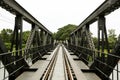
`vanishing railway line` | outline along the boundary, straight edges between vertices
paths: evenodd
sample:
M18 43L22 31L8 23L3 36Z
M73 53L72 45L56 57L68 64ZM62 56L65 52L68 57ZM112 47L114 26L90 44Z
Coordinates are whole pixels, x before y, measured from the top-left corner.
M64 48L63 45L58 45L58 47L51 60L50 61L50 62L47 67L42 77L41 76L41 80L74 80L76 77L73 70L68 58L68 57Z
M120 62L119 64L120 58L120 35L118 38L115 45L114 46L112 51L109 50L109 44L107 30L106 21L107 17L106 16L110 14L119 8L120 8L120 0L106 0L83 21L69 36L69 40L65 41L70 52L68 52L64 45L60 44L57 46L53 52L50 52L51 51L53 50L57 43L57 41L53 39L52 33L34 17L26 10L19 4L14 0L0 0L0 7L4 9L9 12L15 16L13 36L11 38L11 43L10 52L7 48L7 46L4 41L2 37L0 37L0 60L1 64L0 69L0 80L120 80ZM23 44L23 30L25 26L23 25L23 21L25 21L29 23L31 28L31 30L25 46L25 49L22 48ZM92 38L90 29L92 24L96 22L98 22L97 30L98 34L97 41L97 47L95 48ZM104 51L106 48L108 52L104 53ZM30 61L32 65L28 65ZM73 56L75 56L78 58L73 58ZM72 52L72 56L70 55ZM49 52L51 53L50 55ZM44 57L47 56L49 57Z

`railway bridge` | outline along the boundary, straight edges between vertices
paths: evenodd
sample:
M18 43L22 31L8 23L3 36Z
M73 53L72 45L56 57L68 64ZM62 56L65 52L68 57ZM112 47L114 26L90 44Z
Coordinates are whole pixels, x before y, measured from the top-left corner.
M34 17L20 5L14 0L0 0L0 7L1 7L12 14L15 15L15 23L14 30L11 42L11 46L10 50L8 50L3 41L1 37L0 40L0 59L1 63L0 70L0 75L2 76L0 80L120 80L120 66L119 62L120 56L120 36L119 36L113 49L111 50L109 49L109 45L106 27L106 17L104 16L108 15L119 8L120 6L120 1L118 0L106 0L78 26L76 30L75 30L70 34L69 39L66 43L58 42L60 43L55 43L55 42L52 36L52 33ZM28 38L24 50L22 47L23 41L22 41L24 36L22 35L24 26L23 25L23 20L24 20L31 24L31 31ZM96 49L95 47L92 38L90 30L90 25L96 21L98 21L98 39L97 43L98 45ZM106 53L104 52L107 47L107 51Z

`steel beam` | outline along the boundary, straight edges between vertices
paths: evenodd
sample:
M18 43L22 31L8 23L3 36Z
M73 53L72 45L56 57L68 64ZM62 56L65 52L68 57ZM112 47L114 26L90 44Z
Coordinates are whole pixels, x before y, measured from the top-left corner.
M12 12L9 10L13 10L12 13L16 15L19 14L21 14L23 17L23 19L31 23L35 23L35 25L36 25L40 28L44 30L50 34L52 34L48 29L43 26L40 22L29 13L21 6L14 0L1 0L0 3L1 1L1 5L0 6L1 6L10 12ZM9 8L9 9L8 10L8 8Z
M42 47L43 46L44 38L44 32L45 31L41 30L40 34L41 42Z
M15 78L23 72L22 69L25 67L28 67L28 65L24 59L21 59L22 58L23 58L22 54L23 56L22 51L22 30L23 22L22 24L23 20L22 22L23 18L22 20L22 15L16 15L15 20L15 24L13 36L12 40L11 49L11 53L13 51L14 47L13 47L15 44L15 51L16 51L14 55L15 56L11 56L8 58L15 58L16 64L17 65L14 64L15 67L14 70L17 69L22 65L23 65L25 66L21 69L13 74ZM19 59L20 59L22 60L16 61ZM9 80L14 80L12 79L11 79Z
M12 41L11 50L12 52L13 46L15 44L16 51L19 51L17 50L22 49L22 16L21 15L17 15L15 18L15 24L13 36ZM16 56L18 56L18 53L16 53ZM21 56L22 56L21 52L20 55ZM19 33L19 31L20 31L20 32Z
M120 7L120 0L104 0L106 1L102 3L104 4L102 4L92 13L80 24L76 30L71 33L72 34L82 27L87 24L90 24L96 21L100 14L101 15L106 15L111 14L109 13L115 10Z
M45 32L44 35L44 39L43 44L44 46L48 44L47 43L48 33Z
M75 44L75 32L73 35L73 44Z
M75 45L78 46L78 30L75 34Z
M52 36L48 35L50 36L50 38L49 41L50 39L49 44L52 44Z
M99 16L98 23L98 51L100 51L100 45L102 49L102 51L103 53L106 45L108 51L109 53L109 47L107 35L106 24L106 20L104 16Z

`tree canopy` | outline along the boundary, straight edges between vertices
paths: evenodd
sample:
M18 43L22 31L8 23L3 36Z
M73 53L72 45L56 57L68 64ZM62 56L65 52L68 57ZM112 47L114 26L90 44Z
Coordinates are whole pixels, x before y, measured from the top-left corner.
M2 31L1 29L0 35L2 39L5 43L10 43L11 41L11 39L13 35L13 30L11 29L3 29ZM25 44L27 40L30 33L30 31L25 31L21 34L23 34L23 39L22 37L23 40L24 45Z
M1 36L3 41L9 43L11 41L11 37L13 33L13 30L9 29L4 29L2 30L1 31L0 36Z
M23 39L22 37L23 41L23 44L26 44L28 38L30 34L30 31L25 31L21 34L23 34Z
M109 32L108 36L109 46L111 48L113 48L117 39L116 37L115 30L113 29L109 29L108 32Z
M72 24L69 24L63 27L58 29L57 33L54 33L54 38L57 40L68 40L69 38L70 33L75 29L76 29L77 26Z
M109 29L108 32L108 36L109 48L112 49L114 47L115 43L117 40L116 34L115 33L115 29ZM98 39L97 37L93 37L93 41L95 45L95 46L97 49Z

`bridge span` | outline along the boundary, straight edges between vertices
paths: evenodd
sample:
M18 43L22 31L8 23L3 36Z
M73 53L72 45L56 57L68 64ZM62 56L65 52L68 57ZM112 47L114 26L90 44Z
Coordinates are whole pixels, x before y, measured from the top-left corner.
M0 39L0 60L1 64L0 69L0 76L1 74L0 80L120 80L120 62L119 64L120 56L120 35L117 39L113 49L111 50L110 51L106 25L106 17L104 16L108 15L116 10L120 7L120 0L106 0L91 14L72 32L71 33L67 42L63 41L58 41L59 43L55 42L54 37L53 39L52 33L33 16L26 10L14 0L0 0L0 7L11 13L13 15L15 15L15 24L13 34L11 38L10 45L10 49L8 49L3 40L1 36ZM98 21L98 26L97 28L98 30L97 47L95 47L92 36L91 35L90 29L90 25L96 21ZM23 20L29 23L31 28L28 39L27 40L25 46L25 48L23 48L23 28L24 28L23 24ZM107 52L104 52L106 48Z
M93 80L94 77L94 80L102 80L93 72L84 72L84 70L89 70L89 69L81 60L80 61L78 57L71 52L68 51L64 46L65 45L60 44L55 48L56 49L52 51L54 52L49 52L49 54L47 55L45 55L42 57L46 59L44 60L40 60L38 61L30 67L31 71L26 71L19 76L16 80ZM32 70L33 68L33 72ZM35 72L34 70L35 68Z

